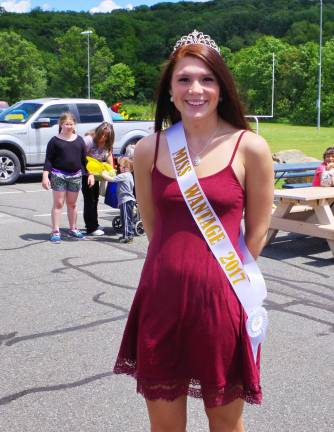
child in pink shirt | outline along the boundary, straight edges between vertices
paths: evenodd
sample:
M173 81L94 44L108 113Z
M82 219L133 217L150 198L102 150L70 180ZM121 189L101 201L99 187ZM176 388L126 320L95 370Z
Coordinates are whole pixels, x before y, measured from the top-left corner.
M313 179L312 186L334 186L334 147L328 147L325 151L323 155L324 162L322 162L316 171Z

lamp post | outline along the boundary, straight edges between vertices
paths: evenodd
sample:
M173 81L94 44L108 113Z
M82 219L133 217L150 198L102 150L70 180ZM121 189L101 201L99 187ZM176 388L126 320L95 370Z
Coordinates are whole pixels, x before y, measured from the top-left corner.
M320 130L321 116L321 92L322 70L322 48L323 18L323 2L324 1L320 0L320 16L319 37L319 53L318 74L318 87L317 108L317 129Z
M88 99L90 99L90 35L94 32L90 30L86 30L88 31L83 31L79 34L83 35L87 35L87 83Z

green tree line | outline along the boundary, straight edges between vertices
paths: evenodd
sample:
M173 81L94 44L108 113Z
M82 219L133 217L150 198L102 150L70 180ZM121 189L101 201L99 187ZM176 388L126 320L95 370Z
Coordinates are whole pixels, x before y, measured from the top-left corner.
M203 3L182 2L173 4L161 3L151 7L140 6L130 10L121 9L108 13L92 14L85 12L44 12L38 8L27 14L0 13L0 98L12 103L23 98L50 96L85 97L87 93L87 37L80 34L83 30L93 30L90 40L91 78L91 96L104 99L108 103L126 99L131 99L138 103L152 101L162 65L177 39L195 28L212 36L220 46L226 61L236 77L237 84L249 114L269 114L271 107L271 83L272 53L275 53L275 118L302 124L314 124L316 117L317 84L319 53L319 0L216 0ZM334 0L324 0L323 27L323 57L322 124L333 125L334 91L333 67L334 57Z

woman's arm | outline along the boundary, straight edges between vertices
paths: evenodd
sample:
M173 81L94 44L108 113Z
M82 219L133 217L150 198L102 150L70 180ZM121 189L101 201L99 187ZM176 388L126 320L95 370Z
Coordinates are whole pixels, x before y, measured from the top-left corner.
M45 171L44 169L42 176L42 186L45 190L49 190L50 188L49 171Z
M55 152L54 147L54 138L55 137L51 138L47 145L45 160L43 169L42 182L42 187L47 190L50 189L50 185L49 174L51 172L52 168L52 162L54 155Z
M271 153L266 141L262 138L254 134L245 134L245 187L246 195L245 218L245 239L247 246L254 258L257 258L265 244L272 212L274 182L273 163Z
M155 212L152 195L152 174L151 174L153 165L156 142L156 134L144 138L136 144L134 155L134 168L135 180L136 196L142 221L143 221L144 229L147 235L149 241L150 241L153 233Z

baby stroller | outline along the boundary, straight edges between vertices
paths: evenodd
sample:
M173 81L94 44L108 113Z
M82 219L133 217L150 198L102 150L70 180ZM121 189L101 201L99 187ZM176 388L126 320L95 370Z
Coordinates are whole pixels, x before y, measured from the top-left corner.
M105 198L105 203L113 208L118 208L117 196L116 194L117 184L109 182L107 188ZM145 234L143 224L140 218L140 213L136 202L133 208L133 215L134 229L136 236L141 236ZM112 225L116 232L121 232L122 228L122 223L121 219L119 215L118 215L113 218Z

